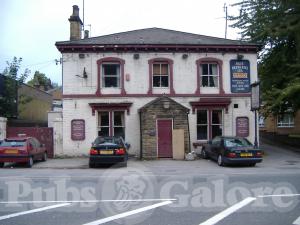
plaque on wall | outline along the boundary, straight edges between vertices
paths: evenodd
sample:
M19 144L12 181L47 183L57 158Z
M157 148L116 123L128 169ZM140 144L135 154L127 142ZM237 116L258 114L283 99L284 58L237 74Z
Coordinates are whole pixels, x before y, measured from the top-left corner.
M249 135L249 118L247 117L237 117L236 120L236 136L241 137L248 137Z
M85 140L85 120L81 119L75 119L71 121L71 139L75 141L78 141Z
M230 66L231 86L231 92L234 93L249 93L250 91L250 62L247 60L231 60L230 62Z

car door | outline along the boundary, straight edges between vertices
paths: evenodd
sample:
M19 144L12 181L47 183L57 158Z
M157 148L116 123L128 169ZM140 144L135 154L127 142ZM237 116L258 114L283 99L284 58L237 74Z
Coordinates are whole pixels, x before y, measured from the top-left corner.
M217 159L218 155L220 154L221 146L221 139L220 137L216 137L212 140L211 149L211 157L215 159Z
M32 156L34 156L36 152L36 148L34 140L31 138L29 139L28 140L28 154Z
M43 148L40 142L35 138L34 139L34 140L36 144L36 154L37 156L41 156L43 153Z

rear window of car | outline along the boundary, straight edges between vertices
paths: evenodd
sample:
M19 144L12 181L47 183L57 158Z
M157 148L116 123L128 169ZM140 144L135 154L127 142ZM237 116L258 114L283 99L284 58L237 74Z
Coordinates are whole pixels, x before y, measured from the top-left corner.
M94 140L94 145L98 145L106 143L116 144L120 145L121 144L121 140L119 138L109 137L97 137L95 141Z
M247 139L239 138L231 138L229 139L224 139L224 145L227 147L241 147L252 146L252 145Z
M0 147L22 147L26 145L26 141L24 140L3 140L5 141L1 142Z

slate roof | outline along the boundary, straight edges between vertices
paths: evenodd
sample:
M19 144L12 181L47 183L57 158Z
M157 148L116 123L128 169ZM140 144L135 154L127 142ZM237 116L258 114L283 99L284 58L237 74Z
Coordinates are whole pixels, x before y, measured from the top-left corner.
M232 40L221 38L213 37L202 35L171 30L159 28L149 28L130 31L95 37L84 39L79 40L67 41L56 42L57 47L62 45L66 46L70 45L74 46L79 45L211 45L225 46L227 45L242 46L240 45L253 46L259 46L254 43L250 43L236 40Z

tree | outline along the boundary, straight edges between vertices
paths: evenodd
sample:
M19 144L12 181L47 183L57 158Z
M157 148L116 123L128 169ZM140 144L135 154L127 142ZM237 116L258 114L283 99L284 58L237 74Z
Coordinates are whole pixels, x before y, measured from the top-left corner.
M4 89L3 93L4 93L0 98L0 116L3 116L9 118L16 117L17 115L18 89L19 85L23 83L26 79L28 76L30 72L28 69L25 69L23 73L19 73L21 65L22 59L23 58L20 58L14 57L12 61L10 62L7 61L7 67L4 69L3 74L4 87L2 88Z
M236 7L240 7L240 15L236 16L231 16L230 19L235 22L231 26L241 30L242 39L248 41L255 42L263 46L260 56L258 71L261 84L262 99L264 103L263 111L265 115L282 113L290 108L294 112L300 109L300 18L300 0L244 0L234 5Z
M30 84L28 85L41 88L43 88L43 90L47 91L54 88L58 86L57 84L52 82L50 78L49 78L43 73L38 72L40 71L35 71L33 78L26 84Z

